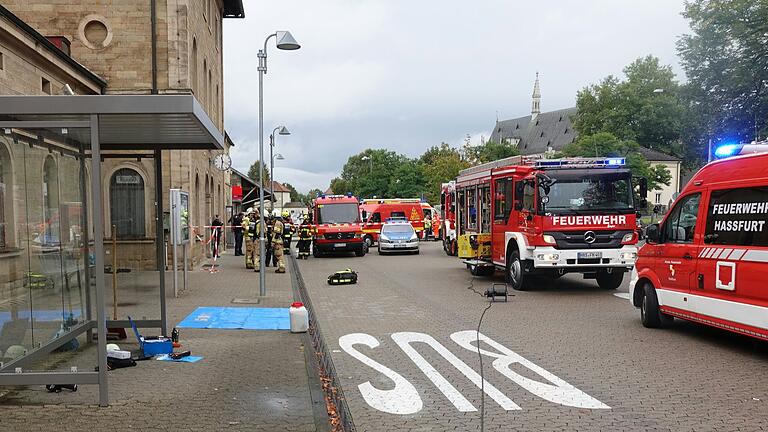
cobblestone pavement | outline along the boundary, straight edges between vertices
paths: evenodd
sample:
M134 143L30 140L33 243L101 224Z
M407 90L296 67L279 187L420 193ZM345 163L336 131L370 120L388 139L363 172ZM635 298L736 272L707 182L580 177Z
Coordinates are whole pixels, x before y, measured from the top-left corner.
M180 329L183 348L204 357L202 361L192 364L151 361L139 362L137 367L116 370L109 373L111 407L97 408L98 395L96 386L81 386L78 392L47 393L43 387L16 388L0 399L0 431L55 430L59 431L108 430L133 430L216 431L220 430L277 431L316 431L313 405L325 406L320 394L314 405L310 392L311 381L305 359L305 336L284 331L210 330ZM253 298L258 291L258 274L244 269L242 257L224 255L221 260L222 270L214 275L200 269L189 273L190 288L177 299L168 298L168 318L170 326L180 321L198 306L232 306L233 298ZM288 307L293 299L290 274L276 275L271 267L267 275L268 297L258 305L247 305L254 307ZM95 364L95 348L90 348L56 366L78 365L83 370L91 370ZM129 340L117 342L124 349L138 349L133 336L129 333ZM320 425L328 419L317 419Z
M495 303L484 317L481 333L507 348L610 408L577 408L563 405L585 402L583 394L564 399L553 392L547 395L561 403L547 401L517 383L536 389L536 382L550 384L529 367L513 362L508 369L519 375L514 382L494 368L492 357L484 356L485 380L521 409L505 410L489 396L485 396L485 430L726 431L768 431L768 344L678 320L670 330L650 330L641 326L638 311L625 299L598 288L594 282L569 276L529 292L516 292L509 303ZM473 370L480 371L477 353L461 347L449 337L457 331L475 330L488 301L467 289L472 277L457 258L446 256L438 243L422 243L421 255L348 257L311 259L300 263L302 274L343 387L358 431L419 431L480 430L481 390L434 349L423 342L410 344L436 372L444 377L476 411L461 412L451 401L461 402L454 393L449 400L427 377L393 339L393 332L419 332L430 336ZM329 273L349 267L359 272L359 284L330 287L324 281ZM362 332L376 339L366 347L361 336L347 336L359 354L356 359L340 346L339 337ZM482 291L493 281L502 282L500 275L494 279L476 278L473 288ZM418 392L418 397L394 397L407 395L407 382ZM383 409L373 408L362 396L365 391L371 402ZM412 414L390 414L398 409ZM499 352L483 343L484 350ZM390 369L385 377L382 366ZM413 339L415 335L398 336Z

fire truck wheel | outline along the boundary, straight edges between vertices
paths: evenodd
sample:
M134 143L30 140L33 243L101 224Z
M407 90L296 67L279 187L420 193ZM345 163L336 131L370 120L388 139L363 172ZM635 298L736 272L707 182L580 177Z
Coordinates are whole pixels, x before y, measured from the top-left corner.
M363 243L362 247L354 252L356 257L361 257L365 256L366 252L368 251L368 247L366 243Z
M644 327L651 328L662 328L671 324L674 318L661 312L659 308L657 295L655 289L651 283L647 282L643 286L643 296L640 309L641 311L641 321Z
M514 290L523 291L527 290L528 286L524 282L523 264L520 258L518 250L511 250L507 255L507 260L505 276L506 281Z
M621 284L623 280L624 272L618 270L614 270L611 274L606 271L598 271L596 278L598 284L602 289L609 290L614 290L618 288Z

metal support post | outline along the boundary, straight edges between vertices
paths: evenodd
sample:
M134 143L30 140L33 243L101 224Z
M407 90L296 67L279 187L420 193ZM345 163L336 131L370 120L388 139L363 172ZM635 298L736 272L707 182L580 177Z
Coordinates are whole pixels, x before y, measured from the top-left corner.
M156 216L156 242L157 264L159 275L160 300L161 308L160 314L161 322L161 334L166 335L167 331L166 291L165 282L165 265L167 258L165 246L163 219L163 190L162 153L159 149L154 151L155 169L155 190L156 194L155 198Z
M265 240L264 236L265 230L264 207L264 177L263 168L264 164L263 131L263 78L266 71L266 40L265 43L265 49L258 52L259 66L258 65L259 79L259 180L260 194L259 235L259 296L266 296L265 265Z
M97 352L98 361L99 405L105 407L109 405L106 351L106 320L104 294L104 219L102 196L101 155L99 137L99 115L91 114L90 122L91 149L92 153L91 164L91 188L93 212L95 267L94 275L96 288L97 332L98 347Z

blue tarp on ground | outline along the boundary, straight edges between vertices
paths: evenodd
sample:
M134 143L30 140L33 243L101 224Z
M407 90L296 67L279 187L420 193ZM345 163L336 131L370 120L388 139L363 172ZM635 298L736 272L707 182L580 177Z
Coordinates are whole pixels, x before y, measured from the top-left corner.
M199 307L176 326L182 328L219 329L277 330L290 330L289 308L261 308L239 307Z

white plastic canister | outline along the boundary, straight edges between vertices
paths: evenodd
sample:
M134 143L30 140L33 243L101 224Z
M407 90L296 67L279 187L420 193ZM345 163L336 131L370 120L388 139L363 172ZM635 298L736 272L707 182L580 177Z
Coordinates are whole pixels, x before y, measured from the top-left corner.
M309 324L308 316L308 312L303 303L299 302L293 302L289 310L290 322L290 331L294 333L307 332Z

